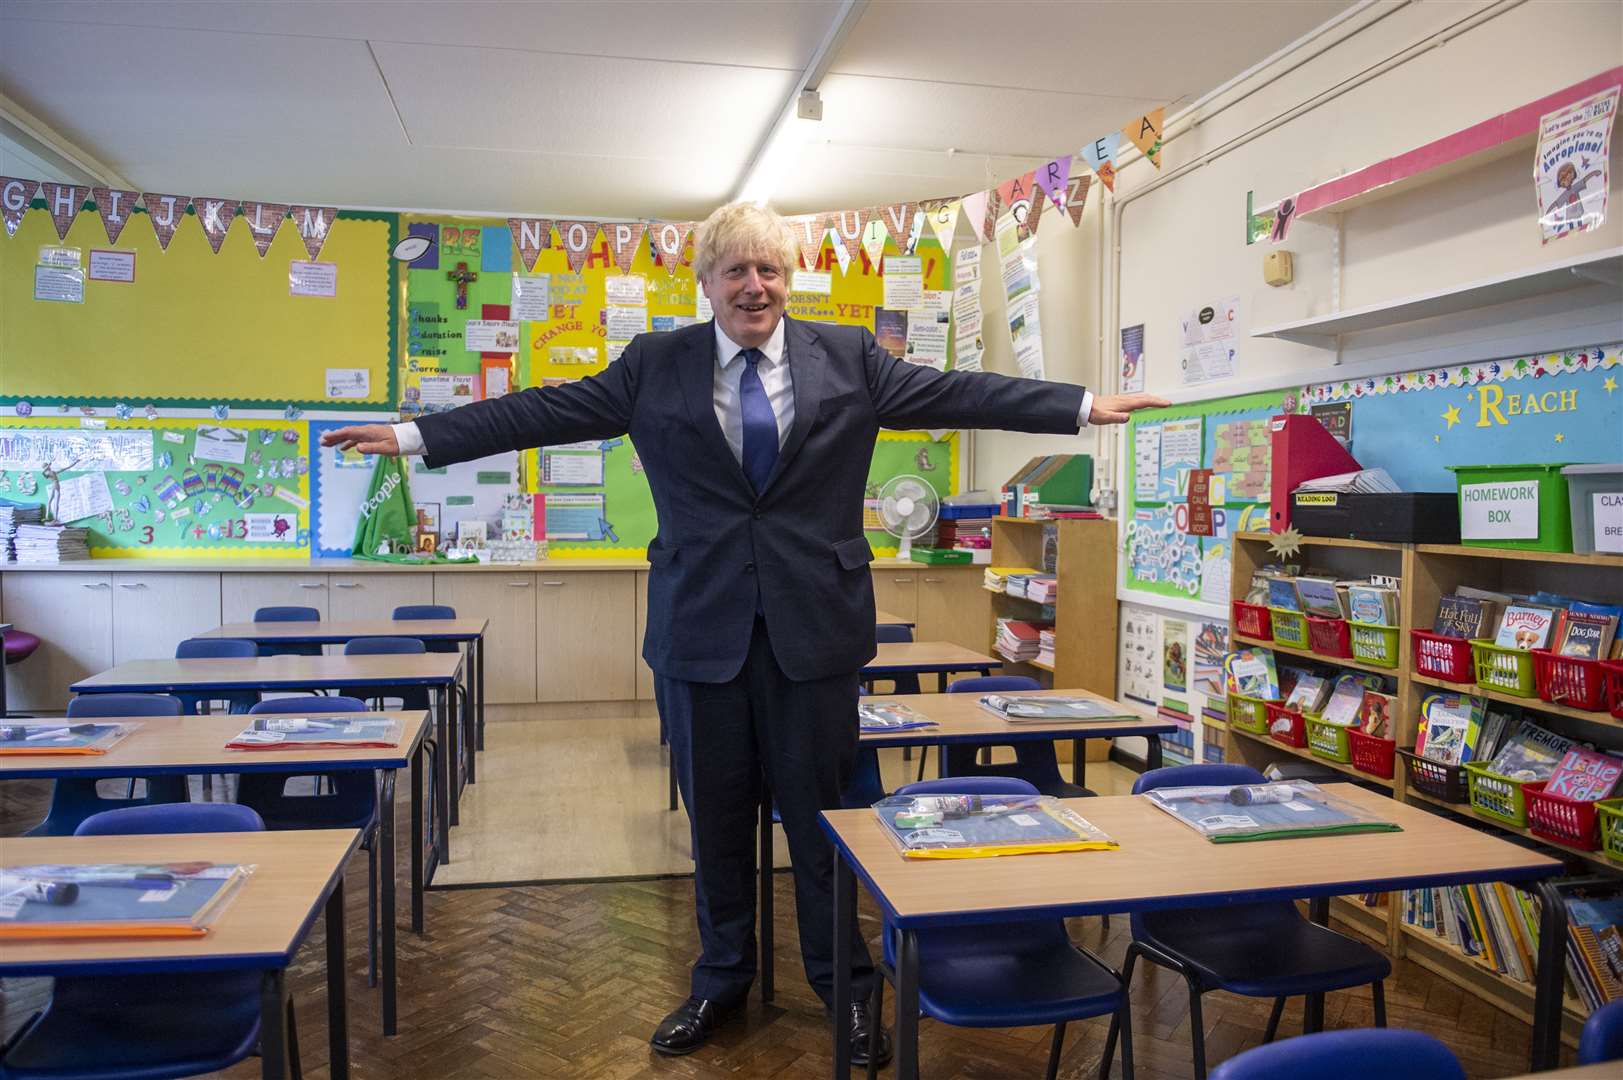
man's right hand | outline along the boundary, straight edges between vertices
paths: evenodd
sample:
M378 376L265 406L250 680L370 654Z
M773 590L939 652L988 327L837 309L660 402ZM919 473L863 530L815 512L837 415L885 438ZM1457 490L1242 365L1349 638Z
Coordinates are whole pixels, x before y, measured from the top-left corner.
M323 446L336 446L345 451L356 450L365 454L379 454L387 456L398 456L400 452L398 442L392 426L387 424L366 424L350 426L323 433L320 441Z

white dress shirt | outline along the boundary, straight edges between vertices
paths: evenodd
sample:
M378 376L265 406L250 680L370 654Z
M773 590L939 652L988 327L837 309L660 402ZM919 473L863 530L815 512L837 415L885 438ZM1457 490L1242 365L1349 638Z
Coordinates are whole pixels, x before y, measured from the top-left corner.
M733 456L741 463L743 438L739 385L745 362L739 358L742 348L727 337L719 323L714 322L717 363L713 380L713 403L716 416ZM780 319L770 338L760 348L764 358L757 363L757 371L777 420L780 449L786 441L795 419L792 375L785 351L785 322ZM392 425L402 456L423 454L424 445L415 421ZM1087 426L1094 399L1092 392L1085 390L1078 419L1079 431Z

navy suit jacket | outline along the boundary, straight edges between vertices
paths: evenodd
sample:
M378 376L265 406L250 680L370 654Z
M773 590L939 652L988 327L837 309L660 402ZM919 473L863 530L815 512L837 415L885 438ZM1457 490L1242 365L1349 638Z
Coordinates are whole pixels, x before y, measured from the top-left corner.
M779 666L792 680L808 680L856 672L875 655L874 604L869 566L873 556L863 530L863 500L878 429L994 428L1060 434L1077 432L1083 388L985 373L943 372L891 358L866 329L786 320L786 351L793 383L796 419L763 492L755 493L726 442L713 405L715 330L709 322L671 332L640 335L602 373L563 386L532 389L419 419L428 467L538 446L630 435L650 483L660 527L646 554L651 565L644 657L656 673L673 679L713 683L730 680L744 664L759 601Z

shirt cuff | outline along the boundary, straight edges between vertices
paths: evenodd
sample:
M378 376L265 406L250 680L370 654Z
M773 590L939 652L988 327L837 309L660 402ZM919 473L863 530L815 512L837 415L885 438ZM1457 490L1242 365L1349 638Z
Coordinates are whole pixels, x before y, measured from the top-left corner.
M1094 396L1091 391L1085 389L1079 413L1079 433L1088 426L1094 400ZM403 427L409 425L399 425Z
M398 445L398 451L400 455L421 455L424 451L424 444L415 422L404 422L392 426ZM1084 398L1084 415L1088 410L1090 399Z

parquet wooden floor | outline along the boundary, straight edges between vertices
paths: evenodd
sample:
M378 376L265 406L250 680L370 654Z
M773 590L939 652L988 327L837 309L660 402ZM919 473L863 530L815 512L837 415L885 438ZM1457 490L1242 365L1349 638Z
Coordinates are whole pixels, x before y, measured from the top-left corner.
M349 990L352 1075L360 1080L511 1080L534 1077L610 1080L643 1076L687 1078L822 1078L829 1072L830 1035L819 1003L801 976L790 876L776 875L778 999L768 1007L752 996L748 1010L693 1056L661 1059L646 1044L655 1025L688 991L688 966L697 949L690 880L676 879L527 887L436 890L427 895L427 935L399 931L400 1035L386 1040L380 1034L377 994L365 985L365 856L360 854L349 872ZM1529 1027L1403 960L1386 992L1393 1022L1434 1034L1454 1048L1472 1077L1503 1077L1525 1071ZM987 1080L1042 1075L1050 1029L972 1030L951 1028L926 1020L922 1024L922 1074L932 1080ZM1144 1080L1191 1077L1187 1002L1181 980L1142 964L1133 991L1136 1063ZM327 1078L323 934L318 926L293 966L292 977L305 1077ZM1204 1001L1209 1061L1213 1063L1260 1042L1270 1003L1211 993ZM48 787L39 782L0 783L0 835L16 835L43 815ZM1105 1032L1103 1020L1071 1026L1061 1076L1094 1077ZM9 1037L45 999L47 980L11 980L0 995L0 1034ZM1097 919L1076 920L1072 935L1119 966L1127 938L1126 920L1117 918L1106 935ZM1369 994L1363 990L1329 995L1325 1014L1329 1027L1360 1026L1373 1022ZM1300 999L1286 1011L1283 1034L1300 1031ZM222 1075L245 1079L259 1075L252 1058ZM864 904L863 925L871 940L879 932L876 912Z

